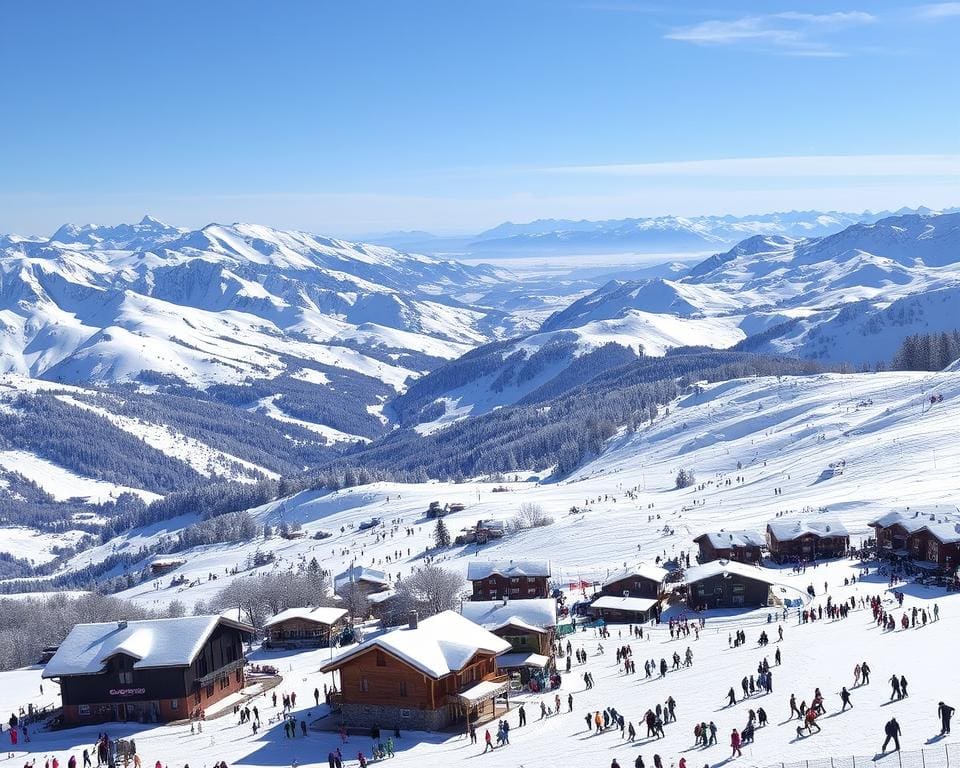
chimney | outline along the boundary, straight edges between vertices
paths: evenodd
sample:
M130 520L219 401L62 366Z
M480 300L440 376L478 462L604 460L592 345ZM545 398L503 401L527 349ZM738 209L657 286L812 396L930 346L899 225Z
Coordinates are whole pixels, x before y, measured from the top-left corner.
M418 615L417 611L411 611L409 615L409 629L414 630L418 629Z

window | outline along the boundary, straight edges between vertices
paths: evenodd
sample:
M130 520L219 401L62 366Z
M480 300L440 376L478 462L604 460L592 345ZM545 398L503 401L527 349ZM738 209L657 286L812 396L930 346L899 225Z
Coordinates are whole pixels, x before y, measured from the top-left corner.
M230 676L226 675L220 678L220 689L222 690L226 689L229 685L229 677Z
M399 695L402 697L407 697L408 693L407 682L405 681L400 681L399 686Z
M118 675L120 684L128 685L133 683L133 671L121 671Z
M376 665L381 667L386 666L386 657L384 651L376 650Z
M732 594L743 594L745 591L745 586L742 584L736 584L732 586Z
M88 716L90 713L90 705L79 705L78 710L78 714L82 716Z
M206 686L206 695L208 699L214 695L214 684L210 684Z
M411 710L409 709L400 709L399 712L401 718L410 718L411 716Z
M520 580L519 577L514 577L512 578L511 579L511 583L514 584L518 584Z
M368 678L360 678L360 691L363 693L367 693L369 690Z
M171 700L170 701L170 709L175 711L179 709L179 700L177 699L173 699Z

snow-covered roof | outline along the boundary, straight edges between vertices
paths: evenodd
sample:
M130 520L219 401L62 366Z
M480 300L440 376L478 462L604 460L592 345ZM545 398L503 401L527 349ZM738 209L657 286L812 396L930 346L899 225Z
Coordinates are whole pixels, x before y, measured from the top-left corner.
M594 608L626 611L631 612L645 612L655 605L657 600L649 598L621 597L607 595L597 598L590 606Z
M766 543L763 534L752 531L726 531L722 530L717 532L705 532L693 540L697 542L705 538L714 549L722 549L744 547L761 547Z
M690 584L725 573L736 575L771 584L777 583L774 577L776 572L766 569L733 561L723 560L716 560L704 564L685 569L684 574L684 583Z
M656 582L661 583L665 580L668 574L667 570L658 566L645 563L639 563L614 573L605 579L602 586L606 586L626 579L638 577Z
M335 591L339 591L343 586L350 583L365 582L383 585L389 587L391 583L385 572L360 566L354 566L337 575L334 580L334 587Z
M347 615L347 611L341 608L331 607L298 607L284 610L264 622L265 629L291 619L299 619L325 625L332 625Z
M551 570L549 561L543 560L511 560L507 561L473 561L468 564L467 579L471 581L480 580L495 575L512 578L525 576L532 577L551 577Z
M445 611L419 622L416 628L399 628L373 638L340 655L322 667L320 671L329 671L338 668L351 659L375 647L396 657L434 679L438 679L462 669L480 651L500 655L511 648L510 643L500 638L454 611Z
M497 665L499 669L508 669L527 666L539 668L546 668L549 662L549 658L540 654L534 653L517 652L501 655L497 660Z
M811 534L819 538L845 537L849 535L845 527L835 518L811 521L801 520L780 520L768 522L768 528L778 541L789 541L797 539L805 535Z
M88 675L101 673L110 658L119 653L135 658L134 669L186 666L191 664L219 624L224 624L253 635L253 627L221 616L191 616L185 617L123 622L76 624L45 667L42 677L50 678L72 675Z
M548 598L514 600L470 601L462 603L461 614L471 621L490 630L500 628L510 623L518 624L518 626L527 625L537 629L555 627L557 623L556 601Z
M939 541L944 544L960 542L960 517L957 513L957 508L951 505L944 508L930 508L892 511L872 521L868 525L886 528L895 524L899 525L910 534L926 530Z

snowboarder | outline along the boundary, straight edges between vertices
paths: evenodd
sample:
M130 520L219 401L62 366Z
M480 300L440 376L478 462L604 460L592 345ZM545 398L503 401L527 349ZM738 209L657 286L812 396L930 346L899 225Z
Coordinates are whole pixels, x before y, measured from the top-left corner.
M940 735L945 735L950 734L950 722L955 710L954 708L940 701L938 705L938 715L940 715L942 727Z

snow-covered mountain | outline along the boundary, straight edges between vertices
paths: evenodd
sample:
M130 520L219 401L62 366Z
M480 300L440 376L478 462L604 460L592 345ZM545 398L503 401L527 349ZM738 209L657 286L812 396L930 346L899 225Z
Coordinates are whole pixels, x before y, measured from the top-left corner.
M470 252L493 255L527 252L553 253L656 252L692 252L709 250L725 245L731 245L754 235L806 238L825 237L857 223L871 223L890 216L914 213L922 215L933 213L928 208L904 209L895 213L795 211L743 216L704 216L688 217L668 216L594 221L586 220L545 219L519 224L508 222L480 233L467 248Z
M124 382L161 377L203 389L215 384L245 384L307 369L340 371L377 380L397 392L408 378L511 330L505 313L458 300L460 294L480 295L505 279L503 271L398 252L385 247L350 243L300 232L280 231L252 224L210 225L194 232L175 228L146 216L139 224L112 226L63 226L48 240L6 237L0 247L0 370L71 383Z
M573 375L575 363L612 342L636 354L661 355L671 347L704 346L720 349L738 345L740 349L858 365L889 362L905 335L952 330L960 326L960 214L909 214L854 225L823 238L795 238L782 235L754 235L727 251L713 255L677 277L611 281L547 318L538 330L519 339L474 351L469 357L439 369L418 383L416 401L425 414L443 414L422 430L519 401L550 381ZM432 411L423 397L428 391L437 397ZM622 356L604 355L603 360L622 362ZM452 373L474 370L474 377Z

